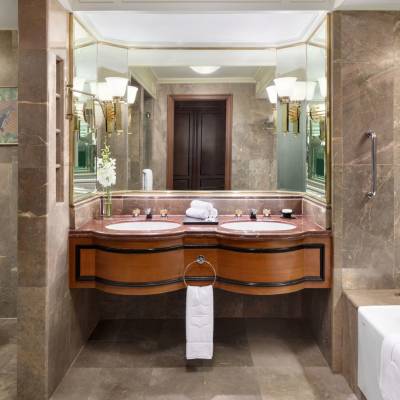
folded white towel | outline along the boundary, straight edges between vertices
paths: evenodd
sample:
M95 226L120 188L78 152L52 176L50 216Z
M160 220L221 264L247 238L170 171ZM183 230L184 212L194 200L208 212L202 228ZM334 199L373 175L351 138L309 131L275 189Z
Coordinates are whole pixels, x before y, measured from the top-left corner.
M383 400L400 400L400 334L385 336L383 343L381 353L381 365L379 382Z
M213 204L212 203L199 200L193 200L190 205L191 208L201 208L209 210L209 211L213 208Z
M189 217L194 218L206 220L209 216L209 211L203 208L192 208L192 207L186 210L186 215Z
M213 327L214 323L213 288L210 284L209 286L188 286L186 300L186 359L211 359L213 356Z
M213 218L213 219L217 218L218 214L218 213L217 209L213 208L209 211L209 214L208 218Z

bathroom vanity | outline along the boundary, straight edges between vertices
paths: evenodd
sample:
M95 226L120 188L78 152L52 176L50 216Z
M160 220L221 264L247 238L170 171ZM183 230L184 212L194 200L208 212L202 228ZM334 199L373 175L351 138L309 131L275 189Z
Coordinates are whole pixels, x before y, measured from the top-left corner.
M301 216L288 220L276 216L251 222L248 217L220 216L218 225L204 226L182 225L183 216L173 216L166 218L155 218L150 222L141 217L119 216L114 218L94 219L70 233L70 288L95 288L109 293L127 295L144 295L176 291L185 287L184 276L188 284L209 284L215 282L215 287L231 292L255 295L270 295L294 292L307 288L331 288L331 233L312 221L309 217ZM202 255L210 263L198 264L195 260Z

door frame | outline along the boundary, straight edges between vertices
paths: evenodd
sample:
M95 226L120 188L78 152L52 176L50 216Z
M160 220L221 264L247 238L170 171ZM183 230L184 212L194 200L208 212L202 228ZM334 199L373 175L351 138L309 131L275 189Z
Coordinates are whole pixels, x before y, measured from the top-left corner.
M233 98L232 94L212 95L203 95L182 94L178 95L168 95L167 104L167 190L173 190L174 141L175 117L175 101L199 101L203 100L208 101L225 101L226 109L226 119L225 138L226 142L225 155L225 180L224 182L225 190L231 190L232 149L232 121L233 115L232 111L233 105Z

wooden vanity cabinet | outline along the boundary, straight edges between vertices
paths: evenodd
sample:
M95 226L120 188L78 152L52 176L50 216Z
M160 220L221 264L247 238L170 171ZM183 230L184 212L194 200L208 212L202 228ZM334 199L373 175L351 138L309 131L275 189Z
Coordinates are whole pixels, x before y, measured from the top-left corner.
M175 291L184 288L183 275L187 265L202 254L213 266L217 275L215 287L231 292L256 295L270 295L294 292L307 288L331 288L331 237L326 234L306 236L293 239L249 240L220 235L181 235L153 240L136 238L129 240L102 238L95 235L70 235L70 288L95 288L112 294L135 295L155 294ZM187 272L186 279L189 284L211 284L214 279L214 273L207 264L199 265L194 263Z

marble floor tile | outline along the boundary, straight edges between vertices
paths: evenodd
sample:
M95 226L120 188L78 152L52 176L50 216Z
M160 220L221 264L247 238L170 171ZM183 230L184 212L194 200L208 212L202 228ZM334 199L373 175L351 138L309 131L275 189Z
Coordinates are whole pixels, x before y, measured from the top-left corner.
M154 368L151 375L150 383L146 391L146 399L159 400L185 400L189 399L194 400L204 400L204 375L203 371L197 368Z
M260 387L261 394L263 400L323 400L323 398L319 398L312 385L307 380L302 370L289 369L276 363L275 367L261 368L256 368L256 374Z
M254 373L254 368L248 367L228 367L224 368L212 368L208 369L204 372L205 378L205 399L224 400L261 400L262 398L257 378Z
M344 377L339 374L333 374L329 367L309 367L305 368L305 375L307 379L319 396L318 399L325 400L357 400L356 396L351 391Z
M214 333L214 360L185 360L185 320L179 319L162 320L125 320L101 321L53 396L51 400L190 400L356 400L343 377L332 373L307 327L300 320L252 319L216 319Z

